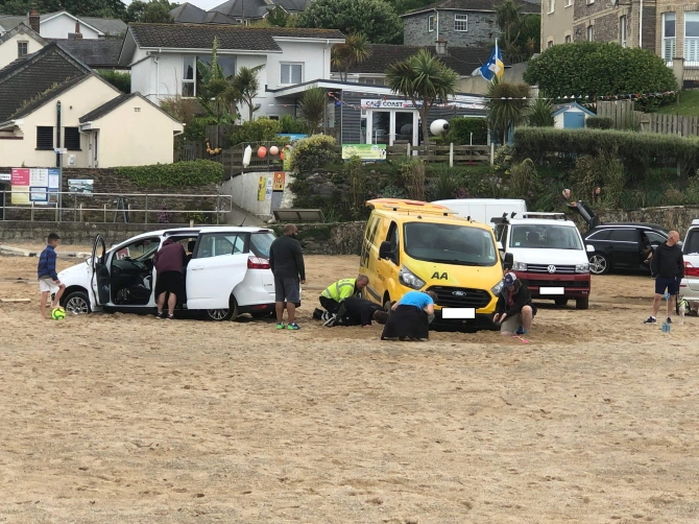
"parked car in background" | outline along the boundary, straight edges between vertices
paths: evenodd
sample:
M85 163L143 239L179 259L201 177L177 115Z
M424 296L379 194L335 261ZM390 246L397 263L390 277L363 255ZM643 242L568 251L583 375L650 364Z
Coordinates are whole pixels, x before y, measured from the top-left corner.
M107 250L101 235L96 237L90 258L83 263L67 268L59 273L59 278L66 286L61 305L70 313L77 314L98 310L136 312L155 311L155 286L157 277L153 261L155 254L167 238L181 243L190 253L185 270L185 297L177 297L183 309L204 312L211 320L226 320L244 313L260 316L272 314L274 307L274 282L269 263L269 248L275 237L270 229L232 226L171 229L143 233L118 244Z
M511 255L513 260L512 270L526 283L533 298L554 300L556 305L565 306L569 299L576 300L576 309L589 309L590 279L588 252L593 248L585 245L575 223L566 219L563 213L533 213L527 212L520 218L502 218L496 221L495 229L496 237L507 255Z
M594 252L589 255L591 273L598 275L613 271L645 272L650 274L650 265L646 261L650 250L665 242L668 237L668 232L660 225L645 223L604 223L592 228L585 236L585 243L594 247Z
M680 300L685 299L688 303L690 311L696 313L699 309L699 219L695 219L688 230L685 237L682 248L685 267L684 271L685 275L680 284L679 296Z

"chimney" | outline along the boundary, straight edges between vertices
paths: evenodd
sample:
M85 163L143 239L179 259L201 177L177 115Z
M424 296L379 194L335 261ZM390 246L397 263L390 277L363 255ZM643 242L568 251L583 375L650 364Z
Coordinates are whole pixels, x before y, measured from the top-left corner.
M29 27L37 33L40 33L40 14L36 8L32 8L28 15Z
M75 32L73 33L69 33L67 37L71 40L78 40L83 38L83 36L80 31L80 24L77 20L75 23Z
M435 43L436 50L436 54L439 56L446 56L447 54L447 41L445 40L437 40Z

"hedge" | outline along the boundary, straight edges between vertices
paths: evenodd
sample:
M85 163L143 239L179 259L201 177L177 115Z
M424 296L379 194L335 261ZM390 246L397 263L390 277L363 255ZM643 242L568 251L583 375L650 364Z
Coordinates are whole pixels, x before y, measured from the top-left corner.
M515 156L521 159L528 158L541 161L550 153L587 154L591 155L606 154L619 157L626 168L645 169L659 163L678 162L689 168L699 166L699 139L652 133L637 133L629 131L590 129L577 129L571 130L534 127L520 127L515 130L514 137Z
M196 160L194 161L186 161L169 164L159 164L116 168L117 173L128 178L139 186L144 188L163 187L194 187L218 183L222 182L224 171L222 163L206 160Z

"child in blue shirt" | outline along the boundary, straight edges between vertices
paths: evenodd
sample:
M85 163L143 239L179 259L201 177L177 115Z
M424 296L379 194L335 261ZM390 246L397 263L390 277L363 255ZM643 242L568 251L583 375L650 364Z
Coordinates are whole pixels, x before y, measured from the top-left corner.
M60 244L60 238L58 234L54 233L49 233L47 240L47 245L40 255L37 268L37 273L39 284L39 290L41 294L40 301L40 310L42 318L47 318L46 307L47 301L50 294L54 293L51 309L57 307L63 294L65 287L58 278L56 270L56 256L55 248Z

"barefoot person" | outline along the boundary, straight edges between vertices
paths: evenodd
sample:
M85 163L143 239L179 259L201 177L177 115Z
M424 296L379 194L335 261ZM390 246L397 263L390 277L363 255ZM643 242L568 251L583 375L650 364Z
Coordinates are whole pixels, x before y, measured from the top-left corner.
M391 311L380 339L420 340L429 339L429 324L434 314L434 306L437 295L433 292L410 291L391 307Z
M667 304L667 323L672 323L671 313L675 306L676 297L679 290L679 284L684 275L684 264L682 251L679 245L679 232L670 230L667 241L657 247L651 260L651 272L655 279L655 292L652 305L652 313L643 323L652 324L656 323L661 300L667 290L668 295Z
M39 283L40 297L40 312L43 318L47 318L46 307L49 295L53 293L54 295L51 308L58 307L65 288L58 278L56 270L56 259L57 255L55 249L60 243L60 238L58 234L54 233L49 233L47 240L47 245L40 255L37 268L37 274Z
M533 318L536 313L536 308L532 305L530 293L526 285L519 280L514 272L507 272L504 278L504 285L497 302L496 309L496 313L493 318L493 322L497 325L500 325L501 334L509 336L527 334L531 328Z
M163 243L161 247L156 253L154 259L154 263L156 270L156 284L155 291L157 299L157 318L165 318L164 307L167 298L168 313L166 318L173 319L178 297L183 299L184 289L184 271L186 255L184 248L180 243L168 238Z
M295 321L295 310L300 301L300 284L305 283L305 267L303 253L300 243L296 238L298 230L294 224L287 224L284 229L284 235L274 240L270 247L270 266L275 280L275 307L277 322L276 329L297 330L301 328ZM284 325L284 311L285 307L288 315L288 325Z

